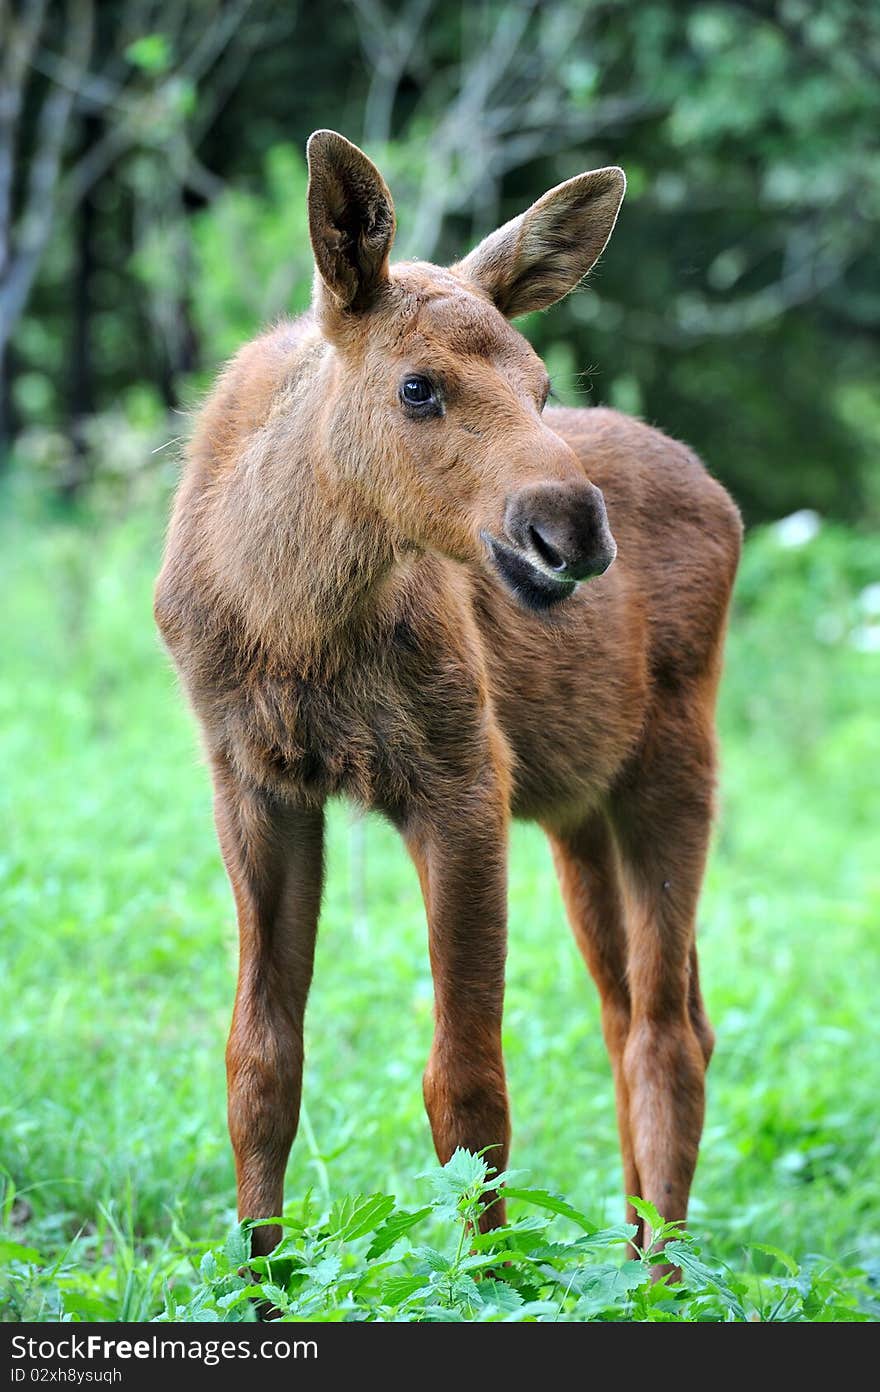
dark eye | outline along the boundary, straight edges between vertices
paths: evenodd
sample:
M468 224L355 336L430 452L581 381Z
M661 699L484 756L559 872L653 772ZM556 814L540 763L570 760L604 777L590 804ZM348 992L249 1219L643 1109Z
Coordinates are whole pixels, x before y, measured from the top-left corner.
M399 392L400 398L403 404L421 415L439 413L440 407L433 384L427 377L413 374L404 378L401 384Z

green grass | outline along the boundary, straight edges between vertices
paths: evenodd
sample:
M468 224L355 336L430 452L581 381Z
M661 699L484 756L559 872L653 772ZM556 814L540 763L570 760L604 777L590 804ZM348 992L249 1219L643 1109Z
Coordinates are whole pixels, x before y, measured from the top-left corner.
M212 830L209 787L195 732L152 628L150 601L162 530L153 510L120 523L52 518L7 496L0 538L0 578L4 603L0 704L0 998L6 1041L0 1087L0 1164L7 1180L0 1253L0 1318L149 1318L163 1308L161 1281L168 1278L183 1303L201 1288L192 1264L234 1224L234 1174L225 1126L223 1051L235 973L234 911ZM844 1269L880 1274L880 1140L876 1123L880 1052L876 1015L880 889L880 730L876 719L880 654L867 648L859 595L880 577L880 543L826 527L815 541L786 550L769 530L750 539L738 591L722 698L722 814L700 914L703 988L718 1037L689 1229L700 1249L735 1271L771 1266L769 1255L742 1256L748 1244L775 1244L803 1263L818 1252ZM429 1202L423 1172L434 1163L419 1081L431 1036L431 986L417 877L393 831L376 818L356 825L341 806L331 815L328 880L308 1022L304 1120L287 1175L292 1214L310 1189L314 1224L343 1196L381 1191L411 1210ZM611 1077L601 1039L596 996L567 930L546 847L534 828L515 827L511 848L510 945L505 1041L514 1123L512 1163L605 1229L623 1217ZM436 1245L458 1241L441 1212L425 1218ZM622 1317L648 1317L633 1304Z

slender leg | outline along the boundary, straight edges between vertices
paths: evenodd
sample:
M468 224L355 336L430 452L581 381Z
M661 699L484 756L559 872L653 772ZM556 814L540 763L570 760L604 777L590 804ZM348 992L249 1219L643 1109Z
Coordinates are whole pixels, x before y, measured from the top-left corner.
M215 766L215 814L220 844L236 900L240 940L239 978L227 1051L228 1117L238 1179L238 1209L240 1218L270 1218L282 1212L284 1171L298 1123L303 1063L303 1017L311 979L323 873L323 812L286 805L269 795L240 787L225 768ZM252 1251L257 1255L269 1253L281 1237L281 1230L275 1225L253 1229Z
M614 1078L617 1115L626 1195L641 1195L642 1189L631 1136L629 1089L622 1061L630 1027L631 1004L627 976L627 944L625 911L617 852L605 817L597 812L567 834L548 834L567 914L580 951L600 993L602 1026ZM642 1243L642 1224L634 1209L627 1203L627 1220L636 1226L635 1243Z
M698 956L695 939L691 946L689 965L689 980L688 1007L691 1024L702 1051L704 1062L704 1069L707 1070L714 1050L715 1040L715 1033L709 1020L700 986Z
M689 966L689 988L688 1005L691 1022L703 1052L706 1067L707 1069L714 1051L715 1034L708 1017L700 986L698 956L695 940L691 947Z
M424 1096L438 1158L445 1163L458 1146L477 1152L491 1145L487 1159L499 1171L507 1166L510 1128L501 1039L506 949L506 811L492 802L469 806L467 816L450 817L443 826L423 824L407 833L407 841L420 876L428 918L430 955L435 991L435 1030L431 1052L424 1076ZM480 1226L485 1230L504 1223L504 1201L497 1201L484 1214Z
M629 1092L630 1127L642 1196L652 1202L667 1220L685 1220L704 1118L705 1076L713 1039L699 989L695 941L695 917L710 835L714 784L714 749L710 733L700 734L700 710L673 710L665 728L653 731L630 783L617 793L611 809L628 887L628 975L631 1004L631 1025L623 1056L623 1069Z

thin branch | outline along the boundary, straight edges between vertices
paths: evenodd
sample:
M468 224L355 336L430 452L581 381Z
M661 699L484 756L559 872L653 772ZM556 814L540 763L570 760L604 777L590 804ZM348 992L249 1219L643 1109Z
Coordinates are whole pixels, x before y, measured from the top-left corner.
M446 216L471 209L474 232L497 214L502 182L510 172L542 156L564 154L569 148L667 109L666 103L637 92L596 99L588 109L573 109L565 96L563 60L575 43L586 44L585 21L596 23L599 10L579 8L547 25L547 12L535 3L528 3L502 11L494 22L488 10L464 7L457 93L448 92L449 70L441 71L424 91L418 114L424 127L436 111L442 112L431 133L430 150L415 199L418 210L415 224L403 240L403 249L430 258L441 238ZM372 11L373 0L354 0Z
M45 97L38 119L36 143L31 163L23 211L17 223L14 249L0 285L0 341L6 342L23 309L50 234L55 206L59 169L74 97L71 89L55 87ZM69 0L67 12L65 61L85 72L91 51L94 20L93 0Z
M94 186L109 170L120 156L128 150L134 141L133 125L126 121L108 125L102 137L91 145L75 164L70 168L61 183L58 195L58 208L61 215L69 215Z
M186 187L203 198L207 202L211 202L222 193L226 186L225 181L210 170L199 160L194 150L188 149L183 178Z
M712 338L734 337L754 331L778 320L791 310L815 300L841 282L862 249L851 248L845 257L826 247L777 281L751 294L726 302L713 302L702 297L688 297L686 304L676 304L667 317L617 304L613 307L622 317L627 335L644 342L669 347L687 347ZM607 297L603 297L603 304L612 305Z
M415 223L407 241L419 249L419 254L429 260L440 238L453 166L460 162L464 178L457 181L457 205L467 200L480 180L486 177L491 161L486 149L483 120L492 88L503 82L532 17L537 0L529 0L514 12L504 10L485 45L467 45L472 57L463 65L458 97L448 108L432 138L432 157L424 172Z
M201 37L189 55L180 66L180 72L194 83L198 82L210 69L232 38L253 4L255 0L234 0L212 24L205 26Z
M26 0L21 16L17 19L11 11L11 2L5 0L4 9L8 3L10 12L5 21L6 41L3 52L2 76L4 87L8 84L15 85L20 98L22 80L29 64L37 39L42 28L47 0Z
M19 19L10 11L3 26L6 33L0 77L0 279L9 260L15 159L15 154L26 76L32 56L44 19L46 0L28 0Z
M197 121L183 148L180 164L181 175L188 186L205 198L214 198L224 184L198 161L195 152L244 72L251 54L261 41L266 27L265 20L252 26L245 41L243 36L233 45L230 40L235 26L253 4L253 0L241 0L226 12L225 26L216 25L212 30L210 47L200 40L198 57L191 54L179 70L192 79L192 70L198 72L202 63L215 61L220 52L221 40L227 43L227 54L233 55L218 69L214 92L204 87L200 92ZM151 106L161 92L150 90L129 96L130 87L119 90L120 96L116 104L122 118L107 126L104 136L73 165L64 178L59 197L59 208L68 214L89 191L138 140Z
M192 131L192 142L196 148L211 128L239 83L253 55L262 45L269 31L271 15L256 18L237 35L234 43L228 42L225 52L217 55L211 89L201 88L197 112Z
M363 125L364 141L368 144L384 144L390 139L394 107L401 80L408 70L417 43L435 0L411 0L395 23L387 18L375 0L349 0L358 22L362 45L369 58L373 73L365 102Z
M65 55L60 57L44 49L40 49L32 55L31 66L59 86L67 88L72 95L94 108L106 110L112 108L123 109L119 98L124 95L124 84L102 76L80 71Z

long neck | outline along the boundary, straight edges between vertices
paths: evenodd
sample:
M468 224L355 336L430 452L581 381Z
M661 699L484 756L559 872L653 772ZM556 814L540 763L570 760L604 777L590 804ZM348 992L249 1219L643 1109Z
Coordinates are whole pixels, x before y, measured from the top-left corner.
M304 470L305 477L297 480L294 504L269 497L256 488L241 515L236 508L233 545L226 544L219 572L221 598L239 616L248 644L275 654L279 660L299 670L333 667L344 661L356 629L372 619L390 600L405 560L398 555L379 519L351 515L322 500L320 489Z
M342 662L357 630L389 609L411 559L367 500L337 486L333 469L323 464L322 443L326 435L327 362L319 341L298 335L277 347L270 337L258 362L263 366L271 348L275 363L260 412L241 423L232 440L225 434L220 448L215 420L228 432L230 416L243 398L254 401L254 363L243 383L229 378L211 402L202 440L194 441L196 455L210 460L209 478L202 473L191 544L208 552L206 559L217 601L241 630L244 642L299 670L331 667Z

